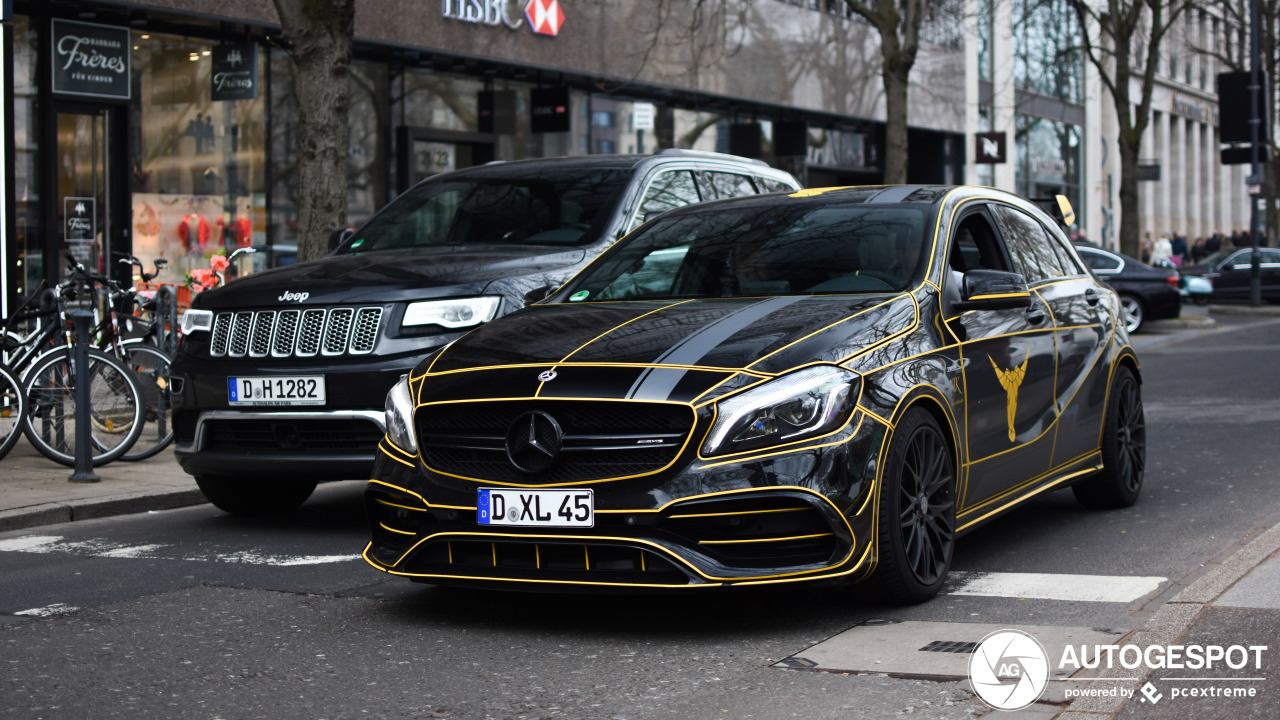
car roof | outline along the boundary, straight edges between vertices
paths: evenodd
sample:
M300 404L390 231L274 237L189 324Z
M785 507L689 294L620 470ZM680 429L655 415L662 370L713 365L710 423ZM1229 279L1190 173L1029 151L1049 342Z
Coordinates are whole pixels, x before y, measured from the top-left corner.
M497 161L453 171L449 175L495 174L499 176L507 174L511 169L534 170L542 166L558 169L570 168L633 169L643 163L658 164L677 162L725 163L741 165L755 173L772 175L784 173L761 161L722 153L674 149L670 149L653 154L563 156L506 161Z

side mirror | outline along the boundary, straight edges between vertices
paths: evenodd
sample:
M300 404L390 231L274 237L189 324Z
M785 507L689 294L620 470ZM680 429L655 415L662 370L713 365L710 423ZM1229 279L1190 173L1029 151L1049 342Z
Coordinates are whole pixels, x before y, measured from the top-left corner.
M534 289L528 292L524 296L524 301L527 306L543 300L552 295L557 290L559 286L553 285L546 285Z
M1024 308L1031 306L1030 294L1023 276L1017 273L990 270L976 269L968 272L963 276L962 301L952 304L954 308L961 311L976 310L994 310Z
M334 251L354 235L354 230L347 228L340 228L332 232L329 237L329 252Z

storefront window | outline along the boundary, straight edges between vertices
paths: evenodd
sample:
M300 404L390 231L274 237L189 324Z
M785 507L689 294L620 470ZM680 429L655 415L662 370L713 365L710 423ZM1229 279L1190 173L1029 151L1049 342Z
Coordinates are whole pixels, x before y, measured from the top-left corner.
M1083 217L1084 208L1080 191L1083 143L1081 129L1077 126L1046 119L1017 115L1016 120L1017 163L1016 172L1017 191L1025 197L1040 198L1063 194L1069 198L1079 218Z
M1015 0L1013 8L1014 67L1016 87L1071 103L1082 103L1082 67L1083 57L1079 49L1079 24L1077 16L1065 0Z
M167 258L170 270L159 279L180 282L191 269L208 269L208 256L222 248L228 255L240 248L261 243L265 238L265 99L212 100L213 41L153 33L133 32L134 105L133 110L133 251L149 269L155 258ZM228 273L249 270L252 261L244 257ZM259 77L263 76L259 52Z
M37 34L27 16L16 16L13 23L14 50L13 77L14 90L13 101L14 108L13 137L15 184L13 188L16 214L16 239L15 246L17 270L13 291L19 297L23 296L44 277L43 250L45 237L42 232L40 192L39 157L37 142L39 122L36 78Z

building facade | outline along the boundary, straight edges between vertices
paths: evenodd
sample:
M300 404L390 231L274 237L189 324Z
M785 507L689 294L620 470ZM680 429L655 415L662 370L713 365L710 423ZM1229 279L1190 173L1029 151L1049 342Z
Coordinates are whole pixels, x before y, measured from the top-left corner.
M650 153L673 146L757 156L817 186L877 182L883 175L884 114L875 32L833 3L814 0L762 0L695 17L679 2L663 15L647 0L356 0L354 59L350 70L349 220L356 225L414 182L438 172L496 160L599 153ZM260 251L236 259L234 272L251 272L295 257L297 184L294 73L272 4L255 0L153 0L138 2L14 0L12 15L4 19L5 147L4 240L0 245L4 313L43 281L57 282L68 255L125 278L115 252L170 262L161 279L181 283L188 271L207 267L210 253L254 246ZM913 78L910 179L919 182L959 182L963 174L963 65L960 33L954 24L933 22Z
M1112 99L1091 63L1078 51L1080 27L1074 13L1062 2L969 0L967 35L975 40L966 44L966 132L970 139L984 133L1004 135L1005 152L1001 162L986 162L971 139L967 182L992 185L1031 197L1044 197L1061 192L1071 199L1080 221L1074 231L1109 248L1118 246L1120 165L1117 119ZM1218 103L1214 85L1220 66L1205 50L1219 43L1225 31L1223 21L1207 11L1189 11L1167 36L1156 73L1151 122L1143 138L1139 198L1141 233L1155 236L1165 232L1187 236L1189 245L1197 238L1249 228L1249 200L1244 182L1249 167L1219 163ZM1140 79L1134 79L1131 97L1141 97Z

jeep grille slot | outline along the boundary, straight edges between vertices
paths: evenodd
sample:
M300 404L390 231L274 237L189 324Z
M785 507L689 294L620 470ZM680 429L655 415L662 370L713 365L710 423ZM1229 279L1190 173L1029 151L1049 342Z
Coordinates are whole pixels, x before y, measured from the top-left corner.
M275 357L287 357L293 353L301 312L297 310L287 310L279 313L271 353Z
M276 313L268 311L256 313L253 326L248 354L252 357L263 357L267 355L270 348Z
M235 314L233 323L229 353L233 357L243 357L247 351L253 317L253 312L239 312Z
M217 357L225 356L227 349L227 345L230 337L233 315L229 313L218 314L213 329L210 350L212 356Z
M327 356L342 354L346 350L352 323L353 310L349 308L337 308L330 311L326 325L322 347L322 353Z
M352 331L349 352L353 354L366 354L372 351L376 342L378 329L383 308L373 307L360 308L356 313Z
M370 354L375 347L384 309L378 306L371 307L272 311L272 310L230 312L220 313L215 317L210 347L211 357L311 357L321 354L326 356Z

